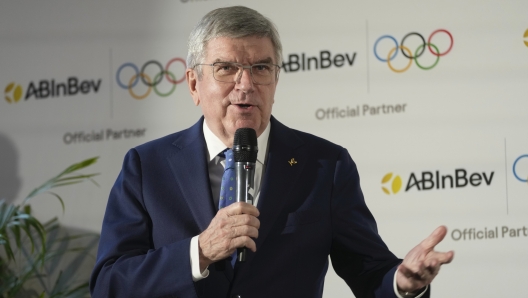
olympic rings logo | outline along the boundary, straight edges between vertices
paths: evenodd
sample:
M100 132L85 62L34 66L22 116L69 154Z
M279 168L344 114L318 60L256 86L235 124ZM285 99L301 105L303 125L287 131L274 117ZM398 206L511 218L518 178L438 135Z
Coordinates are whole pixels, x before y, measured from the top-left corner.
M383 62L387 62L389 68L393 71L399 73L407 71L411 67L413 59L418 67L423 70L429 70L435 67L438 63L441 56L444 56L450 52L453 46L454 42L452 34L448 31L443 29L438 29L430 34L430 35L426 43L425 38L419 33L415 32L409 33L402 38L400 45L393 36L387 35L382 36L377 39L374 45L374 54L379 61ZM444 33L450 38L450 45L444 52L440 52L439 48L432 41L433 37L439 33ZM377 50L378 45L380 41L385 39L388 39L393 41L395 45L384 57L380 57ZM422 42L415 50L413 55L412 51L408 47L404 46L404 43L407 38L413 35L419 37ZM410 60L404 68L396 69L391 63L400 51L404 57ZM430 53L436 57L435 61L431 65L427 66L422 65L418 60L425 52L426 46Z
M184 82L186 78L185 76L186 62L181 58L173 58L163 67L161 63L155 60L148 61L139 69L134 63L123 63L118 69L116 75L116 81L119 86L124 89L128 89L131 96L138 100L144 99L150 94L153 89L156 94L161 97L166 97L172 94L175 90L177 84ZM183 65L184 69L183 75L178 79L169 69L174 62L179 62ZM132 68L135 74L129 79L128 84L124 84L121 80L121 73L126 67ZM164 78L172 85L171 89L167 92L163 93L158 90L157 86L161 83ZM151 64L159 67L160 71L156 73L153 79L145 73L146 68ZM146 92L141 95L136 94L133 90L140 80L145 85L148 87Z
M524 158L528 158L528 155L520 155L515 161L513 165L513 173L516 178L517 179L522 182L526 183L528 182L528 176L526 176L527 178L524 179L518 175L517 170L517 164L520 160Z

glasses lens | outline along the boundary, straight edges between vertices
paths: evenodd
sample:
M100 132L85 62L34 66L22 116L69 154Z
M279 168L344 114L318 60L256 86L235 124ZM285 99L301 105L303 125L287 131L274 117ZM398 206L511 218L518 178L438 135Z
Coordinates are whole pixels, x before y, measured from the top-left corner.
M236 81L241 72L245 68L250 68L235 63L229 62L217 62L213 64L213 77L218 81L231 83ZM275 65L267 63L257 64L251 65L251 73L253 80L254 84L270 84L274 82L276 78L277 67Z
M218 62L213 64L213 75L216 80L224 82L234 82L236 76L239 70L239 67L233 63L223 62Z
M275 79L275 75L276 67L275 65L266 63L261 63L263 64L255 64L251 66L251 70L253 77L254 82L258 84L269 84L273 83Z

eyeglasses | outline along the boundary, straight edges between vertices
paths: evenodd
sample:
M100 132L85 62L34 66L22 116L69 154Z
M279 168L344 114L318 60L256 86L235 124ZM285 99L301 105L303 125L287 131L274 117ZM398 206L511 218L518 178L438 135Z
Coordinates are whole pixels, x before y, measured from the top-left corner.
M237 82L240 78L244 69L249 69L254 84L265 85L275 83L278 79L280 68L280 66L269 63L259 63L247 66L238 63L230 62L216 62L212 64L196 64L195 67L199 65L212 66L213 76L216 81L231 83Z

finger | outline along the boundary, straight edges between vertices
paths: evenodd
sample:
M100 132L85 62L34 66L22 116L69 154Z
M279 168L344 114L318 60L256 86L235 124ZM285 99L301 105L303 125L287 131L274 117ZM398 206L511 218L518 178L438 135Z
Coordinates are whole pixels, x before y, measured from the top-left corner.
M405 278L407 284L408 283L414 284L419 281L420 281L420 276L415 272L409 268L402 264L400 264L400 265L398 268L399 273Z
M231 219L231 224L233 227L246 225L254 227L258 229L260 227L260 223L259 219L254 216L250 215L242 214L240 215L235 215L229 218L230 221Z
M412 280L423 282L425 281L426 282L430 280L435 275L434 272L426 268L423 264L416 269L417 270L412 270L412 269L402 264L399 265L398 269L407 279Z
M450 251L445 253L441 252L434 252L434 251L429 254L425 263L426 266L436 266L437 263L439 266L443 264L447 264L451 262L453 260L454 256L454 252Z
M231 242L232 244L232 251L234 251L234 249L239 248L245 247L249 249L254 252L256 252L256 244L253 239L247 236L240 236L242 237L233 238Z
M403 268L403 272L404 272L406 276L415 278L420 279L424 276L426 271L428 271L428 269L424 261L421 261L411 264L413 266L409 266L409 264L402 263L400 266Z
M252 216L258 217L260 213L258 209L254 206L250 204L243 202L236 202L220 210L224 210L228 216L243 214L254 215Z
M254 238L258 238L259 233L257 229L253 227L249 226L239 226L232 229L231 230L231 238L235 238L243 236L248 236Z
M398 269L405 277L410 278L414 276L415 274L415 272L414 272L406 266L402 264L400 264L398 268Z
M445 226L441 226L437 228L436 228L431 235L430 235L425 239L421 242L421 246L425 249L427 250L432 249L439 243L443 240L447 233L447 229Z

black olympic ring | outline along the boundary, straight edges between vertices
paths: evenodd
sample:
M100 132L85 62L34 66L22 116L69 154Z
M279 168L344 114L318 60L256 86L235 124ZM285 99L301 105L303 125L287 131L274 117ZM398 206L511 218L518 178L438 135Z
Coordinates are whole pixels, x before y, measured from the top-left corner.
M401 49L400 47L401 52L405 57L410 59L417 58L418 58L424 53L426 45L426 42L423 36L420 34L416 32L411 32L404 36L401 42ZM408 56L403 49L405 39L412 35L416 35L420 37L422 41L423 45L420 53L415 56L416 57Z
M150 60L145 63L141 69L140 73L145 73L145 70L148 65L153 64L157 65L158 66L160 70L158 73L162 73L163 74L164 72L163 65L162 67L161 63L155 60ZM163 77L163 75L159 75L160 76L155 76L159 78L159 79L151 83L147 82L144 77L145 76L140 76L141 81L146 85L152 87L157 85L162 81Z

